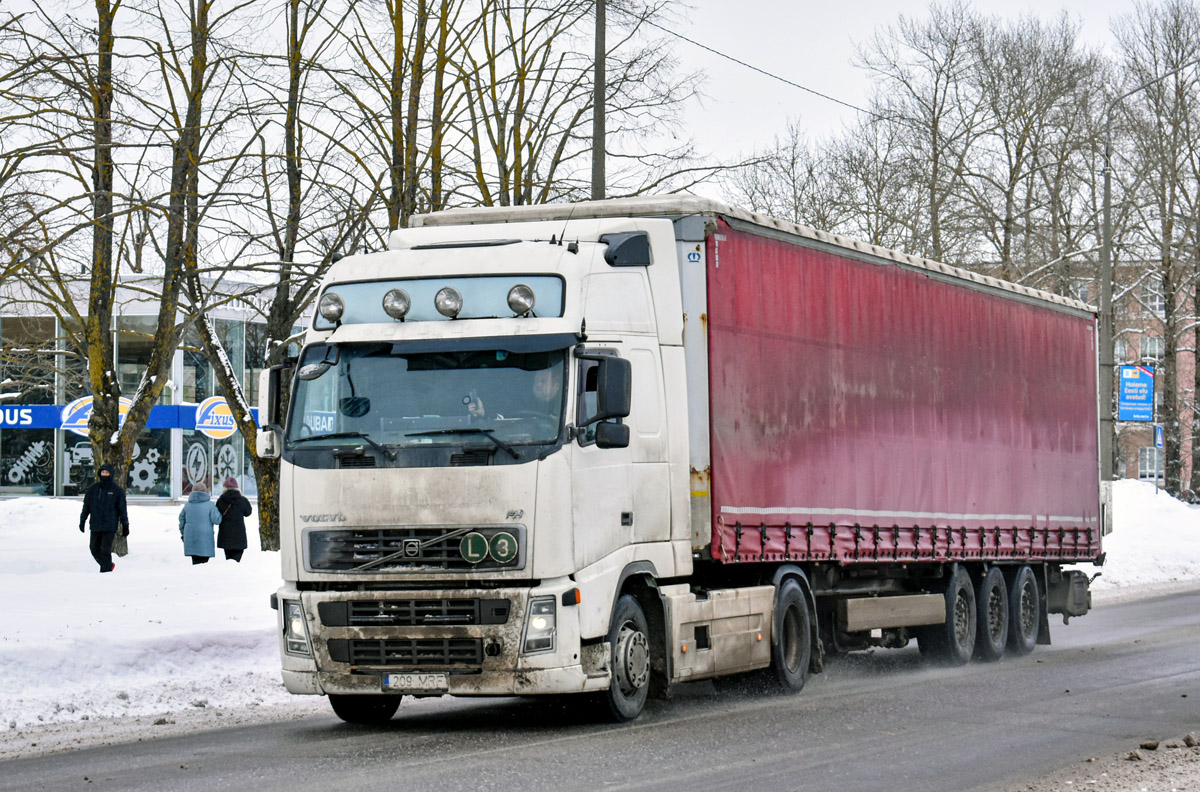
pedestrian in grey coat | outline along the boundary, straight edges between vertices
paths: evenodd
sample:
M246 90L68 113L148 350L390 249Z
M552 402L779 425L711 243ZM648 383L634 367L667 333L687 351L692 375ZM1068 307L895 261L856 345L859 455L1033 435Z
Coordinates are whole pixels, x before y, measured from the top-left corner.
M221 522L221 515L212 501L205 485L195 484L179 516L179 526L185 554L190 556L194 565L205 563L215 555L214 526Z

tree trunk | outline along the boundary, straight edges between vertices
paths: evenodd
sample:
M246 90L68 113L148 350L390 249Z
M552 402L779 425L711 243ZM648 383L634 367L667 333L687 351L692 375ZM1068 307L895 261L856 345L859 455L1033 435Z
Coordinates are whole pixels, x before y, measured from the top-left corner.
M112 322L115 283L113 267L113 188L114 180L112 110L114 92L113 79L114 23L117 7L109 0L96 0L98 29L96 75L91 90L93 121L93 183L92 202L93 244L88 311L83 330L89 382L93 397L93 407L89 421L89 431L96 467L106 464L119 468L113 478L123 482L123 460L116 452L114 438L118 431L120 387L115 374Z

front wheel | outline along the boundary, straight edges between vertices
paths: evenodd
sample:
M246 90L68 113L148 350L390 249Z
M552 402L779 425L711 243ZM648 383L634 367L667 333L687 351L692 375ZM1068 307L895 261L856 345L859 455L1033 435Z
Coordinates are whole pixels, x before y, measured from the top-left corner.
M637 718L642 712L648 695L651 663L649 632L643 609L633 595L625 594L620 597L615 608L608 637L612 649L611 662L611 679L609 689L603 696L604 710L614 722L625 722Z
M337 716L345 722L359 724L384 724L393 717L399 707L402 697L398 695L370 694L356 695L330 694L328 698L331 706Z

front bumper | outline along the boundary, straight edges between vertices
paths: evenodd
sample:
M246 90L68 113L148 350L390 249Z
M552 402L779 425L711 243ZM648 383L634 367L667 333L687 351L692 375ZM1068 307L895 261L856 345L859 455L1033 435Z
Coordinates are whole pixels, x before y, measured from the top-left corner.
M609 686L608 644L581 646L576 606L562 606L562 593L573 585L565 579L555 584L544 584L536 588L360 591L352 592L301 592L287 585L276 593L280 601L301 601L313 655L304 657L285 651L281 607L280 644L283 680L288 690L296 694L354 694L381 693L383 673L445 673L448 695L470 696L554 694L604 690ZM557 607L555 648L527 656L521 652L530 598L554 595ZM454 612L461 613L463 604L472 600L490 603L507 602L507 616L502 623L436 623L438 616L421 618L420 613L441 612L443 603L450 603ZM339 614L359 614L346 620Z

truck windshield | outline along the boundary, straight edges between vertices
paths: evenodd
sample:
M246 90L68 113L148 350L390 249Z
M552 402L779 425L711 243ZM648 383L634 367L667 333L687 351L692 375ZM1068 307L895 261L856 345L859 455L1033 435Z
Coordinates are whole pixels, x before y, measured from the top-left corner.
M289 442L315 446L359 443L362 436L383 447L454 446L482 443L500 448L556 442L562 424L565 351L514 352L498 349L404 353L402 346L385 343L310 346L302 354L288 432Z

